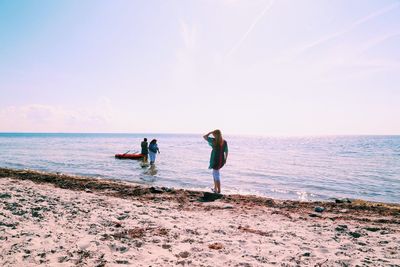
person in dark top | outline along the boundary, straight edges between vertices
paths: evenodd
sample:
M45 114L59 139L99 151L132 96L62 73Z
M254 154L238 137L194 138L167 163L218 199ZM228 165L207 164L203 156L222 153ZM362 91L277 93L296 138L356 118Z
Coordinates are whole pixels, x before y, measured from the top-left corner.
M221 130L215 130L210 132L203 136L203 137L208 143L212 148L212 150L210 158L209 169L213 169L214 187L213 191L216 193L221 193L220 173L219 170L225 165L228 155L228 147L227 143L222 137ZM212 134L214 138L208 136Z
M143 162L147 162L148 160L148 156L149 152L148 149L148 145L147 138L143 138L145 139L141 142L141 154L144 155L143 158Z

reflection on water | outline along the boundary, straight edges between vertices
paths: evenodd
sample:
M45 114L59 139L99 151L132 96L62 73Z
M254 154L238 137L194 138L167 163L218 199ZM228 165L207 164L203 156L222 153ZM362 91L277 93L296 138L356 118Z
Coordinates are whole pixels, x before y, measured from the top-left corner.
M400 202L400 136L346 136L281 138L277 137L254 137L226 136L229 147L229 156L227 164L221 171L222 186L225 193L235 193L265 195L277 198L309 200L337 197L346 197L389 202ZM26 168L38 170L110 178L162 186L209 190L212 183L212 172L207 169L210 152L210 148L200 135L178 135L162 134L158 135L120 134L4 134L0 135L0 167ZM156 168L142 168L140 161L126 160L116 160L113 154L140 149L140 143L143 137L156 138L162 153L157 155Z

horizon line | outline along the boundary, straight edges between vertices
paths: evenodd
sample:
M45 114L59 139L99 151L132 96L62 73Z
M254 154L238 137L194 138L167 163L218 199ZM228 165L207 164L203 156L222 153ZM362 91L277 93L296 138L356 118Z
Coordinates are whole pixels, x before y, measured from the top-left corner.
M154 135L203 135L203 133L193 132L30 132L20 131L22 132L14 131L0 131L0 134L116 134L149 135L153 134ZM361 134L357 133L345 134L346 133L340 134L342 133L334 134L330 133L324 134L268 134L252 133L254 134L246 133L226 133L224 135L237 136L241 136L264 137L318 137L341 136L400 136L400 134L381 134L365 133Z

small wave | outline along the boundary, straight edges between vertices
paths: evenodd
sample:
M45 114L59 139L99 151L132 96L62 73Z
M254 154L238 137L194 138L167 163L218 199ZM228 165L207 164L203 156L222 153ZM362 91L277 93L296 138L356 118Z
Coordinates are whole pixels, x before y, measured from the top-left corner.
M395 189L400 188L400 163L399 158L400 136L350 136L291 138L274 138L229 136L230 151L227 165L221 170L222 188L230 192L265 195L286 199L325 199L329 197L356 195L371 200L383 201L388 200L400 202L400 196ZM104 178L113 177L126 181L139 182L143 171L137 162L115 160L113 155L119 151L127 151L134 140L139 146L143 135L104 135L76 134L44 135L29 134L16 137L11 134L3 138L0 134L0 165L10 168L38 170ZM158 172L155 184L176 187L208 188L213 185L211 171L207 170L210 148L196 135L158 135L159 145L162 152L157 158Z

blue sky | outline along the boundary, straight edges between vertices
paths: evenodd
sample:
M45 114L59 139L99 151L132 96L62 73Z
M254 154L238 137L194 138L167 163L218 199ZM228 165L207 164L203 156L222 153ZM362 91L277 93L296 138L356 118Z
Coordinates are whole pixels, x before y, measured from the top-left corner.
M57 132L186 132L201 133L219 127L224 133L274 135L375 134L400 134L400 88L400 0L352 1L227 0L167 1L0 1L0 131Z

